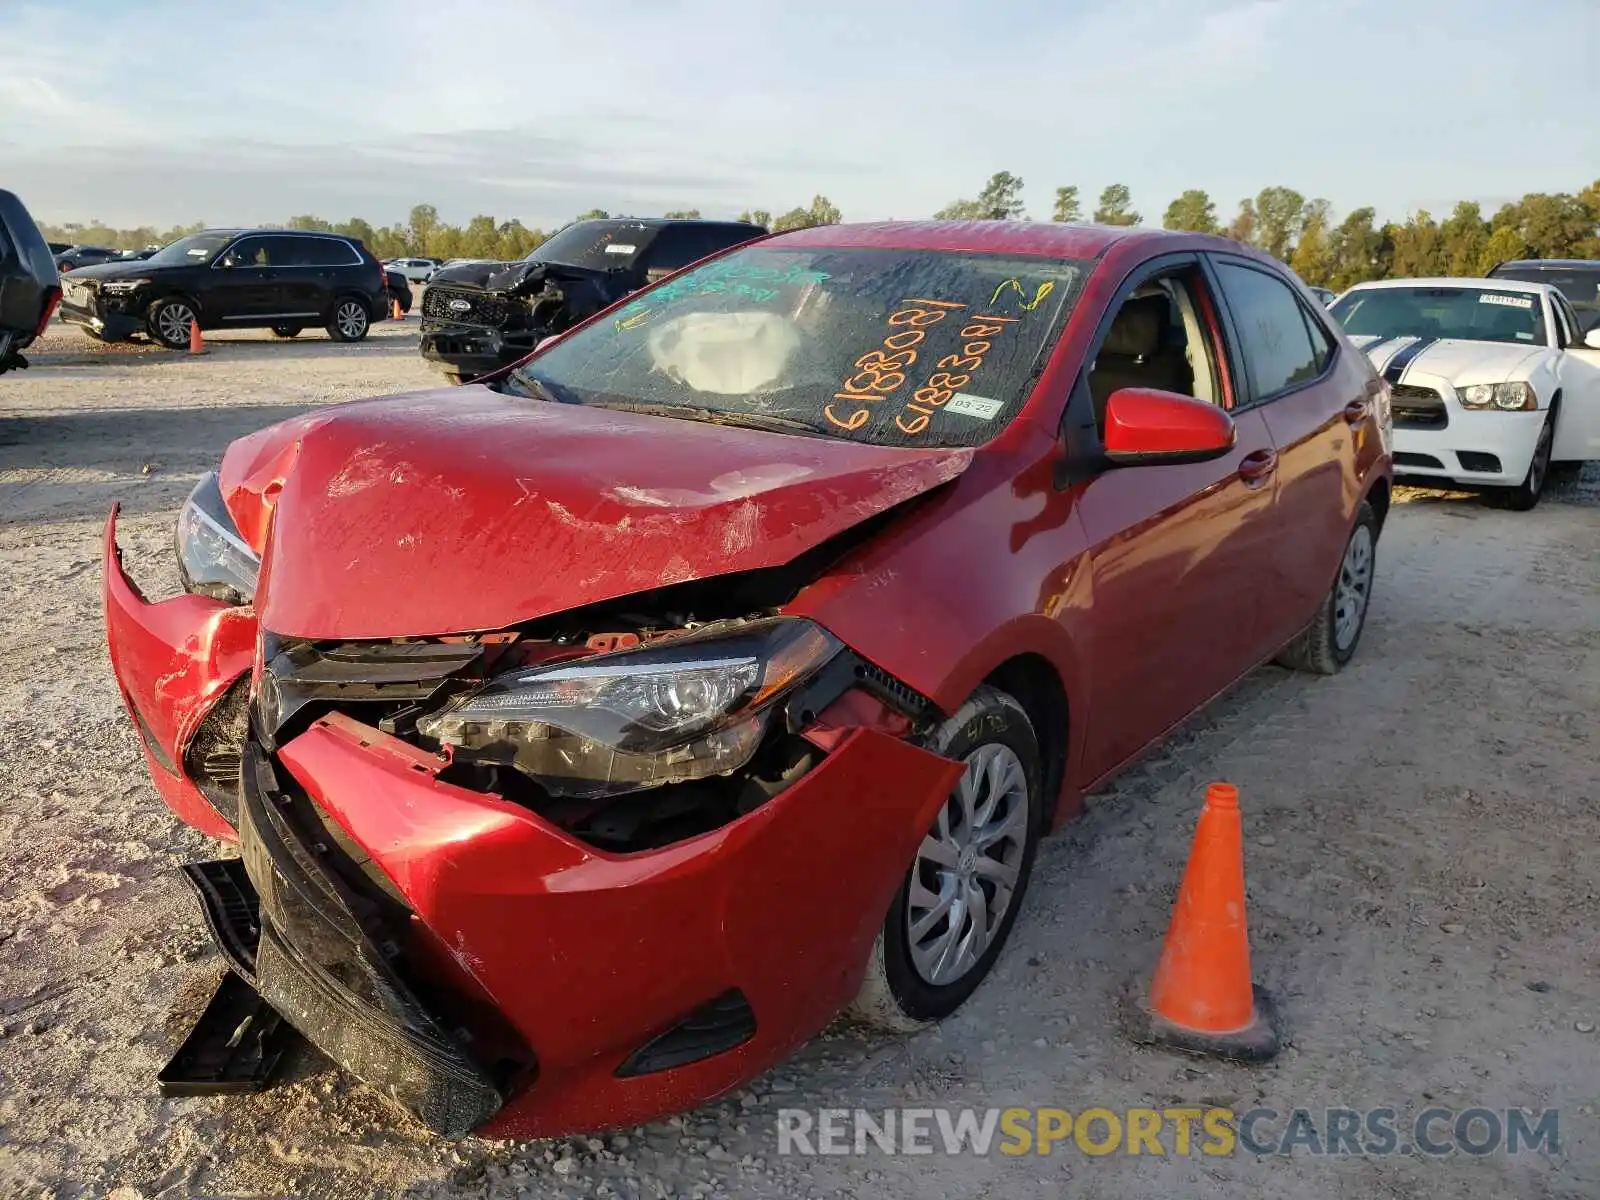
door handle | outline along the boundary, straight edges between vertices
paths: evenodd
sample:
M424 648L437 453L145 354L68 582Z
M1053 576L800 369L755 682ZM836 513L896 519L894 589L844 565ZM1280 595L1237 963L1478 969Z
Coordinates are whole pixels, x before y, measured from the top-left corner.
M1259 485L1269 479L1276 469L1278 456L1274 450L1258 450L1248 455L1241 461L1237 472L1240 479L1248 485Z
M1369 415L1369 409L1367 401L1363 399L1350 402L1343 409L1344 420L1349 424L1354 425L1359 423Z

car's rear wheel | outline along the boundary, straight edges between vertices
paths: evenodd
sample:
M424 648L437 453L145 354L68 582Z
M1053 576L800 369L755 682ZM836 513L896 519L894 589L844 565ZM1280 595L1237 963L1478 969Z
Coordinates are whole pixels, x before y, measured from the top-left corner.
M1338 575L1311 625L1293 640L1276 658L1279 664L1292 669L1327 675L1337 673L1353 656L1364 628L1375 574L1375 556L1378 528L1375 514L1369 503L1362 501L1340 564Z
M356 342L366 337L370 326L370 315L364 302L354 297L343 297L336 301L330 314L326 328L331 337L342 342Z
M953 1013L986 978L1009 936L1028 884L1044 819L1043 775L1037 738L1024 708L1008 694L984 685L940 728L929 742L930 750L963 763L965 772L928 830L891 904L872 951L863 983L850 1011L859 1021L896 1032L911 1031Z
M190 330L196 319L194 311L186 301L179 299L167 299L154 302L146 312L146 329L156 341L170 349L186 349L190 342Z
M304 327L300 325L282 324L272 326L272 331L275 336L288 339L296 337L302 332Z
M1555 412L1553 408L1542 426L1526 476L1520 485L1502 490L1499 498L1504 507L1514 511L1528 511L1535 507L1541 499L1550 471L1555 428Z

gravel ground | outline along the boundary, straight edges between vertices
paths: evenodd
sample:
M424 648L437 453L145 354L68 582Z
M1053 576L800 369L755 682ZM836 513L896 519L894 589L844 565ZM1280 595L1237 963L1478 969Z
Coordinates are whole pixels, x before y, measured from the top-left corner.
M150 786L109 676L98 604L98 536L110 500L123 501L129 566L152 591L171 591L170 520L185 491L233 437L316 404L428 385L411 320L349 347L310 333L292 344L245 332L211 338L208 358L97 344L62 328L36 348L34 369L0 379L0 931L0 1195L152 1197L207 1195L853 1196L1184 1197L1594 1197L1600 1194L1600 903L1590 856L1600 834L1594 791L1600 779L1600 471L1569 480L1533 514L1504 513L1469 497L1406 493L1381 542L1377 597L1357 662L1333 680L1260 670L1096 800L1085 818L1046 844L1016 936L991 981L944 1027L901 1041L835 1028L745 1091L693 1114L627 1133L542 1143L438 1142L308 1051L274 1090L252 1098L162 1100L153 1080L223 971L175 863L212 855L209 843L174 823ZM1560 1107L1560 1154L1426 1157L1091 1156L779 1158L774 1127L779 1108L1032 1104L1066 1106L1393 1107L1408 1115L1428 1105ZM1264 1068L1215 1065L1136 1047L1116 1033L1117 996L1126 981L1148 976L1172 902L1205 781L1234 780L1243 794L1256 974L1281 1000L1291 1045Z

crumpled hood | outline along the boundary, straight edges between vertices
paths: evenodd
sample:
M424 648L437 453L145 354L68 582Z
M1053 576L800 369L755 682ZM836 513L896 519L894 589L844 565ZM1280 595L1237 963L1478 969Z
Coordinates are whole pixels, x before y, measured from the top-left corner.
M264 628L277 634L321 639L425 636L497 629L580 606L699 578L779 565L861 521L958 476L972 460L971 450L888 448L517 398L470 385L335 406L285 422L233 443L222 461L221 490L242 535L264 556L256 607Z
M1369 337L1358 343L1380 374L1385 374L1391 383L1404 382L1406 376L1413 372L1442 378L1455 385L1505 382L1526 377L1527 370L1546 350L1540 346L1457 339L1432 339L1411 337L1387 338Z
M153 265L147 260L113 260L97 264L80 267L67 272L63 278L68 281L133 279L148 276L151 272L162 270L159 266Z

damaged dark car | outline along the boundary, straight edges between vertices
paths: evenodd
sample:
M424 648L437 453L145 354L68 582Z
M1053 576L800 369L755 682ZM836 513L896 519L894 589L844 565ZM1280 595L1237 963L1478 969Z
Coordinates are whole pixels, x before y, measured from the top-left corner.
M0 190L0 373L28 367L28 361L21 352L45 332L62 299L59 275L46 241L21 199L9 191Z
M104 534L103 587L110 660L154 783L176 815L239 852L189 870L231 975L168 1077L211 1089L232 1070L260 1079L275 1052L255 1031L293 1030L442 1135L544 1136L641 1123L728 1093L779 1062L846 1008L887 1029L911 1030L955 1012L991 972L1017 919L1041 837L1156 738L1266 659L1330 675L1356 653L1392 474L1388 393L1370 365L1282 264L1231 241L1190 233L983 221L834 226L783 233L702 262L599 312L494 382L325 406L235 441L179 511L176 542L183 594L147 599L123 566L114 509Z
M422 304L421 354L453 383L466 383L518 362L545 339L561 333L637 289L708 256L765 235L766 229L750 223L681 219L616 219L581 220L562 229L520 261L445 266L429 279Z

